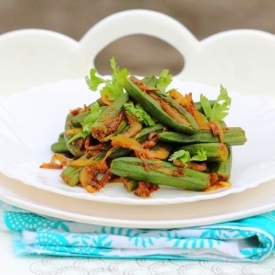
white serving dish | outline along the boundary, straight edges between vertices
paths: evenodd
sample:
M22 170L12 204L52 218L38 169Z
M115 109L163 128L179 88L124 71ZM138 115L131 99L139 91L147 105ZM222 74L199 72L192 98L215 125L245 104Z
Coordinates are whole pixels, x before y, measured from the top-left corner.
M25 184L66 196L86 200L116 204L157 205L163 205L214 199L234 193L242 192L248 188L254 188L262 183L275 178L275 143L272 135L264 134L262 132L275 132L275 108L260 97L253 97L234 92L228 91L232 101L229 113L225 120L228 126L235 127L241 127L245 130L247 141L243 146L232 146L233 161L230 181L232 187L224 188L209 192L199 192L183 190L161 186L159 190L153 193L150 199L141 198L128 191L119 183L108 184L98 192L93 194L89 193L83 188L77 186L73 188L64 183L60 177L61 170L55 169L41 169L40 165L51 160L53 154L50 148L53 143L57 141L59 134L64 131L65 119L70 110L88 105L98 99L100 93L89 91L84 79L80 80L67 80L46 84L9 96L0 103L1 112L0 116L1 120L0 125L3 131L0 135L0 172ZM170 88L177 88L184 94L192 92L194 100L198 101L201 93L210 99L216 99L219 94L220 87L214 88L196 83L174 80Z
M265 32L254 30L235 30L220 33L199 41L182 25L172 18L156 12L145 10L131 10L112 15L103 20L91 28L79 42L61 34L49 31L33 29L16 31L0 35L0 89L2 97L25 90L31 87L64 79L82 79L94 64L95 57L106 46L112 42L124 36L136 34L144 34L157 37L167 42L173 46L183 55L185 62L184 68L176 77L182 80L202 83L217 88L221 83L232 91L237 91L245 95L260 95L275 103L273 89L275 82L273 74L275 70L275 36ZM152 221L141 222L141 226L156 227L167 227L204 224L239 218L253 215L274 209L274 203L273 180L242 192L211 200L188 203L188 206L202 205L201 211L210 208L210 212L195 215L193 211L188 211L188 216L176 216L172 205L167 206L167 216L164 211L161 221ZM63 209L63 202L56 206L54 199L50 201L53 195L58 201L62 196L65 207L68 197L43 191L5 177L1 174L1 199L27 209L50 215L93 223L106 223L124 226L138 226L143 217L136 217L136 222L127 222L127 209L123 208L126 216L119 216L119 209L114 210L111 218L99 212L99 216L89 213L83 215L79 212L71 215L69 205ZM152 211L156 205L146 207L146 212ZM41 207L39 200L43 200L44 194L49 200L43 202ZM89 203L96 203L89 201L74 199L78 202ZM218 201L222 201L217 209Z

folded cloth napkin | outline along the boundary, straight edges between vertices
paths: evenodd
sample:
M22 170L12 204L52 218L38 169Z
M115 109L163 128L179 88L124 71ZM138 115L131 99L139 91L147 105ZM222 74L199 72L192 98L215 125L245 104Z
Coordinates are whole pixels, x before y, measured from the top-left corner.
M14 231L14 247L17 254L66 256L102 258L146 258L157 259L202 260L243 261L261 261L274 252L275 228L275 211L256 216L235 221L203 226L184 228L162 229L142 229L115 227L94 225L62 220L40 215L0 202L1 224L2 229Z

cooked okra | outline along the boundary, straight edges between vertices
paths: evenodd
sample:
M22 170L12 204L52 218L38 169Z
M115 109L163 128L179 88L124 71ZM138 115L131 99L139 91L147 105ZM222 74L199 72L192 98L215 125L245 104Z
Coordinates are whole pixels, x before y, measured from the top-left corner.
M244 130L236 125L226 126L224 119L229 111L231 100L225 88L220 87L220 95L215 99L208 100L204 95L200 95L200 102L193 102L192 93L184 95L174 89L168 89L173 77L164 69L159 76L149 75L141 79L131 76L127 69L120 70L113 57L110 64L113 71L112 79L106 79L96 75L96 70L92 69L86 81L91 90L97 90L99 85L103 85L100 91L100 98L86 107L77 107L67 115L64 128L56 142L51 145L51 150L57 154L69 154L73 157L62 161L63 170L60 176L63 181L70 186L81 186L91 193L98 191L111 182L118 181L122 182L126 189L141 197L148 197L161 186L165 185L183 190L200 191L207 191L229 186L233 158L231 146L244 145L247 139ZM56 156L53 161L63 159ZM55 165L48 165L49 169Z

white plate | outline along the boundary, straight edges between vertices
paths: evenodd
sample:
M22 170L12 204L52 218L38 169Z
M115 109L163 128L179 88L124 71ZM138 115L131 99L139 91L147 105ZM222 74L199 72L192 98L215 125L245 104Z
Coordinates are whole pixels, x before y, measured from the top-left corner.
M133 205L111 204L85 200L68 197L36 188L7 177L0 173L0 199L7 203L39 214L72 221L110 226L137 228L168 228L198 226L229 221L240 219L274 210L275 206L275 180L264 183L257 187L245 191L245 196L241 193L233 194L213 200L205 200L181 204L155 205L148 206L144 205Z
M8 97L0 103L1 132L0 137L0 171L7 176L21 181L26 184L62 195L93 201L121 204L155 205L164 204L173 204L218 198L233 193L237 193L256 186L275 177L275 145L271 133L275 133L275 109L259 97L251 97L234 92L229 92L232 99L232 106L228 117L226 121L229 126L240 126L246 131L248 142L243 146L237 146L233 148L234 159L231 179L232 187L212 192L194 192L162 187L148 199L142 199L126 192L120 184L109 184L102 190L94 194L87 193L83 188L67 186L59 177L60 171L40 169L39 165L50 160L51 156L50 145L57 140L59 133L63 131L65 118L69 110L93 102L99 95L88 90L84 80L64 80L58 82L46 84ZM177 81L173 82L172 86L180 89L183 93L192 92L196 101L201 93L206 95L210 99L215 99L219 92L219 87L213 88L190 82Z

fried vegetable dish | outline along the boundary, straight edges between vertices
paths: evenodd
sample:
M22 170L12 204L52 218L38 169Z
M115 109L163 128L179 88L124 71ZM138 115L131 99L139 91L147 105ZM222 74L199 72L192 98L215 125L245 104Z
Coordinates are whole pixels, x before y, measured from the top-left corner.
M173 80L168 70L163 70L159 76L149 75L141 79L137 78L129 73L127 69L120 69L113 57L110 61L113 76L105 79L97 75L96 69L90 69L90 75L86 77L86 83L91 91L100 91L99 99L90 104L70 110L66 118L65 125L56 142L50 146L54 154L50 163L44 163L39 167L51 169L62 169L60 176L65 183L71 186L81 186L91 193L97 192L107 184L113 182L121 182L129 192L141 197L147 198L162 185L170 186L180 189L196 191L210 191L222 188L231 188L230 177L232 165L232 146L243 145L246 141L245 131L240 127L230 127L225 124L224 119L229 112L231 101L226 89L221 86L219 95L216 100L208 100L204 95L200 95L200 101L194 103L191 92L185 95L175 89L167 89Z

